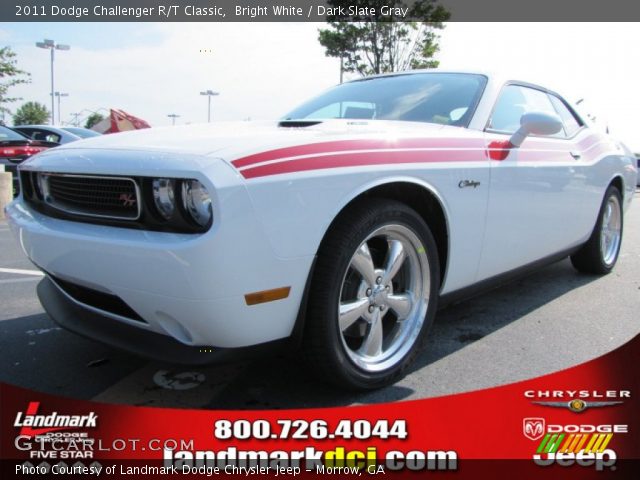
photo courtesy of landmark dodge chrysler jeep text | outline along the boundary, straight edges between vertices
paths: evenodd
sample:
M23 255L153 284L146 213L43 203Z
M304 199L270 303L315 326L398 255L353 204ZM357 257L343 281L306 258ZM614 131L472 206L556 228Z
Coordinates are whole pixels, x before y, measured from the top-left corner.
M151 129L78 141L34 156L20 166L21 195L5 209L12 229L24 252L46 275L38 287L38 296L49 315L63 327L94 339L147 356L182 363L208 363L278 345L300 349L322 378L350 388L376 388L394 381L407 369L424 342L438 306L531 267L570 256L577 270L605 275L615 266L622 238L624 211L629 207L636 184L636 159L623 144L590 128L562 96L537 85L480 74L435 71L409 72L362 79L334 87L273 122L240 122Z

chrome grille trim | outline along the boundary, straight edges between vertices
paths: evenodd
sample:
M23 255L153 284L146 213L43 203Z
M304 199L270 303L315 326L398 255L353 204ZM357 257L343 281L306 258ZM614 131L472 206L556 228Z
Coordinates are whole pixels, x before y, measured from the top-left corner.
M37 172L38 180L43 180L36 185L42 189L42 195L46 204L55 209L70 215L74 215L97 218L116 220L136 221L141 218L142 210L142 199L140 187L136 181L130 177L92 175L39 172ZM84 179L122 181L130 182L132 184L135 194L136 209L135 216L129 215L113 215L91 212L91 206L86 210L76 209L64 205L64 199L60 199L56 200L55 196L50 192L49 177L75 178ZM79 188L79 195L90 195L91 192L82 193L81 187L74 186L64 188ZM96 203L97 199L91 202Z

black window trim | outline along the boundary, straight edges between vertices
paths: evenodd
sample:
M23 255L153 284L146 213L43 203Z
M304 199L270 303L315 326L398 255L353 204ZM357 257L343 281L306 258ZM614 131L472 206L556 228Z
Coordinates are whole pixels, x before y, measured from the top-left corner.
M566 101L563 97L556 92L537 85L521 81L507 81L502 86L495 100L490 113L487 119L483 130L484 132L508 136L514 135L511 133L507 133L503 131L492 129L489 125L498 102L505 88L509 86L518 86L540 91L548 96L553 95L561 101L578 122L580 126L572 136L568 137L556 137L541 135L530 135L531 137L548 139L553 140L572 140L587 127L584 121ZM558 113L553 103L549 100L554 110Z
M574 117L579 126L579 127L572 136L565 138L568 139L572 139L586 126L584 121L575 111L562 96L553 91L547 90L546 92L549 97L554 97L562 103L570 114ZM556 106L551 102L554 109L560 118L562 118L557 110ZM563 129L564 127L564 121L563 123Z

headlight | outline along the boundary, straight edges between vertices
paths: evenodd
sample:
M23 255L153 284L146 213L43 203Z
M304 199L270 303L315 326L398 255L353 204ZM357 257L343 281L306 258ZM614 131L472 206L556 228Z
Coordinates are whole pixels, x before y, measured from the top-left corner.
M210 196L205 186L201 184L198 180L184 180L182 183L182 200L184 209L197 224L203 227L207 226L212 221L212 204Z
M154 179L152 184L153 188L153 194L155 205L159 213L167 220L171 218L175 210L174 187L174 181L170 179Z

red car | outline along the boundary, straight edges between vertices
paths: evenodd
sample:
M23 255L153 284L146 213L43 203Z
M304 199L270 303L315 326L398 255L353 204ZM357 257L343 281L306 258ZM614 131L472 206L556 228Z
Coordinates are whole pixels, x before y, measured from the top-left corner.
M14 194L17 195L19 191L19 183L17 173L17 165L33 155L42 151L48 148L59 146L54 142L40 141L32 140L10 128L0 125L0 164L5 166L5 171L13 173Z

